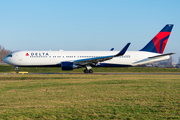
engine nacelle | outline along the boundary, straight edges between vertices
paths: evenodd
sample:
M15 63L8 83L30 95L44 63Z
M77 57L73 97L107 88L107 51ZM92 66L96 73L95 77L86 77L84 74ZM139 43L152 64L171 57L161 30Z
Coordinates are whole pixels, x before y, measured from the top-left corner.
M64 70L73 70L73 62L61 62L61 69Z

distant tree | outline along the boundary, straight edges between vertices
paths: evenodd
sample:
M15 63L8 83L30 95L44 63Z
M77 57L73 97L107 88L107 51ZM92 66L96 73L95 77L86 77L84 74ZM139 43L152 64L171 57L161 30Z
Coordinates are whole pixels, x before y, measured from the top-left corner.
M3 58L4 58L13 51L8 50L4 50L6 49L0 45L0 63L5 63L3 62Z

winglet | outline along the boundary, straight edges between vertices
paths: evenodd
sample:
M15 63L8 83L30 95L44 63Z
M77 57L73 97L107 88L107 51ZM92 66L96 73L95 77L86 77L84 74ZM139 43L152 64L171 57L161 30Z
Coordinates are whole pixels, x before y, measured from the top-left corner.
M113 56L115 57L124 55L128 48L131 43L127 43L127 45L117 54Z

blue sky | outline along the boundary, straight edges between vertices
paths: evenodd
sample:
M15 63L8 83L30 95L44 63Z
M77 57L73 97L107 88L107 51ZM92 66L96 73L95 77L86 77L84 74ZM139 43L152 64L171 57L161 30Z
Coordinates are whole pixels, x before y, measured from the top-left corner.
M0 2L0 44L6 49L14 51L17 50L56 50L60 49L67 50L91 50L95 51L108 50L113 47L117 50L121 50L127 42L132 42L128 50L138 50L144 47L166 24L175 24L166 47L164 53L175 52L178 54L172 56L177 63L180 53L180 6L180 0L171 0L173 1L165 0L28 0L30 1L22 0L5 0Z

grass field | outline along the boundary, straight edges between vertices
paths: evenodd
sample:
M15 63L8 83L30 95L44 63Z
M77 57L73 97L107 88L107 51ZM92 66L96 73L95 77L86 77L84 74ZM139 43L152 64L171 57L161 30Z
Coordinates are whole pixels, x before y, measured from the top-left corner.
M69 119L125 119L129 120L138 119L180 119L180 75L97 75L89 74L87 75L83 74L81 75L7 75L0 75L0 119Z

